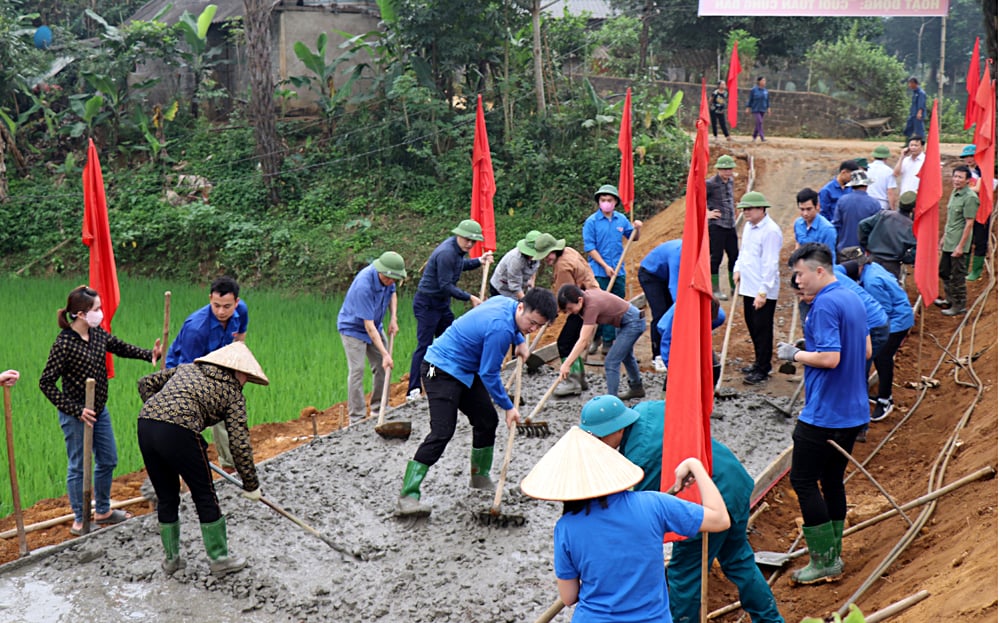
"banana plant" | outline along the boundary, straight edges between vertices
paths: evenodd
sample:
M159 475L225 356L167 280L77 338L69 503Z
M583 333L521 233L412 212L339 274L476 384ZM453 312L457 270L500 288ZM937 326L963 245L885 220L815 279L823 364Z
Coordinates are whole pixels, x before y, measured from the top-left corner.
M218 47L210 47L207 40L208 31L218 8L215 4L208 4L197 18L186 11L180 16L177 27L183 36L188 49L179 51L180 55L192 72L194 77L194 94L191 104L191 111L193 116L198 117L200 102L216 95L216 92L208 92L203 86L207 84L213 84L210 78L210 73L213 68L225 62L225 59L215 58L223 51Z
M354 67L345 83L338 89L335 85L335 76L339 66L351 59L353 54L342 54L330 62L326 61L328 38L326 33L321 33L317 39L315 52L311 50L301 41L294 42L293 49L296 56L313 75L303 76L292 76L287 80L298 88L306 88L316 93L319 106L325 121L325 130L328 136L333 130L333 119L338 109L350 96L352 87L361 74L361 66Z
M88 135L92 134L93 127L105 119L109 116L108 112L100 112L105 102L104 97L98 94L89 97L85 94L81 95L71 96L69 100L71 109L82 120L70 126L69 133L71 137L78 138L86 131Z

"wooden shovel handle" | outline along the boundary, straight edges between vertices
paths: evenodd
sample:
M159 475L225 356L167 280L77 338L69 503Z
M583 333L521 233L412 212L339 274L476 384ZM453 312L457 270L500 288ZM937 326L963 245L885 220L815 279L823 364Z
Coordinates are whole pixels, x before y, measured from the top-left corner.
M632 232L628 238L618 263L615 268L614 273L610 278L606 291L610 292L612 289L616 280L618 273L623 263L627 253L635 237L637 230L633 228Z
M731 292L731 301L727 323L720 360L720 372L719 379L715 387L716 392L720 388L723 381L723 373L725 369L728 349L736 304L738 297L738 292Z
M165 291L164 296L164 320L161 344L162 352L159 364L161 370L165 368L166 358L169 342L169 333L170 317L171 299L172 295L171 291Z
M390 390L392 368L386 371L382 392L379 416L377 426L383 425L388 404L389 388ZM389 337L389 350L390 358L392 358L394 350L394 342L395 334Z
M539 402L530 413L523 421L524 424L530 423L541 410L544 405L551 396L562 379L557 377L543 396Z
M90 528L90 523L92 488L92 458L93 436L93 426L84 422L83 455L83 510L82 533L87 534ZM93 411L95 407L95 395L96 381L92 378L87 378L85 385L85 408Z
M490 512L495 515L499 514L500 505L509 465L511 458L513 445L517 430L517 425L509 427L507 443L493 504ZM515 395L513 399L514 406L516 409L520 401L522 372L522 368L519 364L514 375L516 379L515 390Z

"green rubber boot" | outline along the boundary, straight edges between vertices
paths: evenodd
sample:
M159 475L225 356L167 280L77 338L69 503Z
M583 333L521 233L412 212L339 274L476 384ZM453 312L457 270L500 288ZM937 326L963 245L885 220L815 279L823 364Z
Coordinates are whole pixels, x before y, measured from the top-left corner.
M721 301L728 300L728 296L723 293L720 288L719 283L720 279L718 274L711 275L713 295L717 299Z
M480 448L472 448L470 456L471 466L471 474L470 487L477 489L487 490L491 491L495 489L495 484L489 476L492 465L494 452L494 446Z
M979 280L981 278L984 265L985 257L979 256L972 256L972 270L967 274L966 280L971 282Z
M571 364L570 372L567 377L556 386L553 394L557 397L562 397L581 394L583 390L580 384L580 377L583 373L583 367L581 359L578 359Z
M585 366L583 358L579 357L571 366L571 374L575 374L581 389L581 392L589 390L589 385L586 378Z
M822 581L829 582L838 579L843 571L843 565L838 556L838 540L831 521L815 526L803 526L803 532L809 551L810 563L805 567L792 572L791 578L792 584L811 584Z
M185 560L179 555L179 546L180 526L179 521L171 523L159 523L161 540L165 553L165 558L161 565L162 569L169 576L179 569L185 568L186 564Z
M225 517L223 516L215 522L201 524L201 530L205 548L210 561L210 570L213 576L220 577L242 570L247 564L245 558L229 555L226 522Z
M429 466L413 460L409 460L404 476L404 482L397 503L396 511L398 515L424 517L429 516L432 508L419 502L421 494L419 488L428 471Z
M835 544L836 554L836 560L842 567L843 563L841 558L842 548L842 541L845 523L844 520L832 520L831 523L836 540Z

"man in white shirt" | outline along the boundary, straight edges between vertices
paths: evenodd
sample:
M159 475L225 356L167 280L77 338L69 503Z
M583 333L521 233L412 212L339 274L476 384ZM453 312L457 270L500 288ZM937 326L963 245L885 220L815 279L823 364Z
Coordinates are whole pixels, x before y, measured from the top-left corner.
M919 184L918 174L922 168L925 158L923 137L914 136L909 139L907 146L901 150L901 155L892 172L898 177L898 192L903 193L909 191L917 191Z
M892 168L887 165L885 161L891 154L889 148L883 145L879 145L872 152L873 161L868 167L867 172L870 182L868 189L869 196L876 199L883 210L896 208L898 197L897 183Z
M742 236L742 244L734 271L734 277L739 293L743 298L744 318L754 346L755 360L753 364L744 368L744 384L756 385L766 381L770 372L773 352L773 322L779 288L779 257L783 242L781 229L767 214L766 209L772 206L762 194L757 192L747 192L736 207L743 210L745 221Z

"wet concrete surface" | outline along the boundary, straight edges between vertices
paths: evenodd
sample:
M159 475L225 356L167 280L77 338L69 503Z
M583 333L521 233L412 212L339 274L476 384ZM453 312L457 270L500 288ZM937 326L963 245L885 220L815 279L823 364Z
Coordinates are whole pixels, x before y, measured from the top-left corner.
M361 422L266 462L259 467L264 495L358 556L347 557L262 504L244 500L236 487L217 481L217 491L228 520L231 552L249 558L248 569L218 580L210 576L193 506L187 498L181 506L182 552L188 567L168 579L160 569L162 555L155 515L147 515L98 532L0 570L0 621L47 621L242 622L319 621L449 622L533 620L557 598L552 561L552 531L562 505L523 497L517 485L535 463L578 418L582 403L605 388L600 367L587 367L592 389L580 397L550 401L536 419L548 421L551 437L516 437L501 512L525 517L520 527L484 527L477 518L492 505L493 493L468 488L471 428L461 415L457 431L440 462L432 467L422 488L423 500L435 509L429 519L401 520L392 514L406 464L430 428L425 399L394 409L387 420L412 420L413 432L408 441L382 439L374 431L374 421ZM789 444L794 419L783 417L765 401L764 390L787 396L789 378L776 374L768 384L750 392L734 385L735 397L717 401L712 435L729 446L755 476ZM555 379L553 369L547 368L524 378L525 415ZM493 477L498 478L507 436L506 426L499 424ZM644 374L648 399L662 398L662 375ZM566 610L553 620L569 621L571 610Z

